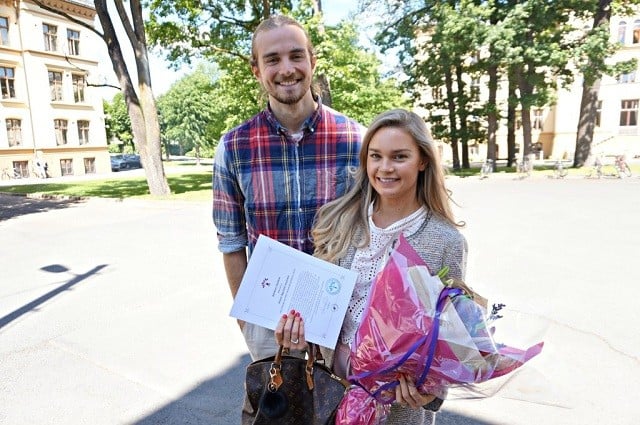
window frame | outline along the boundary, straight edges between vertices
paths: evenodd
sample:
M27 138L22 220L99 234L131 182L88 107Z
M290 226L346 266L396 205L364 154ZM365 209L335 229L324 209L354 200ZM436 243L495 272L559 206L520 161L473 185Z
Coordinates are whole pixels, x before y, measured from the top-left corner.
M622 99L620 105L620 119L619 123L620 127L636 127L638 124L638 108L640 103L640 99Z
M626 43L626 39L627 23L626 21L620 21L618 24L618 35L617 39L619 43L623 45Z
M73 159L71 158L63 158L61 159L60 160L60 164L61 176L73 175Z
M10 44L9 33L9 18L5 16L0 16L0 45L7 46L11 45ZM3 25L3 19L5 24L7 25Z
M57 25L48 24L43 22L42 27L43 31L44 43L44 51L57 52L57 32L58 28Z
M86 80L86 76L83 74L72 74L72 80L74 99L75 103L82 103L86 101L85 90L87 85Z
M23 146L22 129L22 120L18 118L5 118L6 130L7 134L8 146L11 147Z
M85 145L89 144L90 128L90 120L78 120L77 123L78 140L80 145Z
M48 73L49 78L50 96L50 100L53 102L59 101L63 101L64 97L63 86L63 72L53 70L49 70ZM59 75L59 79L54 78Z
M80 55L80 46L79 48L80 40L80 31L67 28L67 43L68 55L76 56Z
M63 146L68 144L68 119L54 119L54 132L56 140L56 146Z
M85 174L96 174L95 157L87 157L83 159L84 165Z
M2 97L2 99L13 99L16 97L15 92L15 68L7 66L0 65L0 94ZM7 75L7 71L10 71L10 76Z

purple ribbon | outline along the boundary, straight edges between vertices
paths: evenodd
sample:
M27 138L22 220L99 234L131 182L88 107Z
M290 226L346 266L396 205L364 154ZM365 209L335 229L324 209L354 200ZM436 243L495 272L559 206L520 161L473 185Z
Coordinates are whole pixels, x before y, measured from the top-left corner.
M350 376L349 381L353 384L357 385L365 391L372 397L387 405L393 401L396 397L381 397L380 394L384 391L391 390L399 385L399 381L395 380L387 383L381 386L373 393L366 389L359 381L364 378L374 375L384 374L396 370L406 362L427 340L430 337L428 354L424 369L415 386L420 387L424 382L431 367L435 353L435 349L439 332L441 314L444 308L444 304L448 298L462 294L462 290L458 288L444 287L440 293L438 299L430 333L422 337L412 345L409 349L397 362L390 366L377 370Z

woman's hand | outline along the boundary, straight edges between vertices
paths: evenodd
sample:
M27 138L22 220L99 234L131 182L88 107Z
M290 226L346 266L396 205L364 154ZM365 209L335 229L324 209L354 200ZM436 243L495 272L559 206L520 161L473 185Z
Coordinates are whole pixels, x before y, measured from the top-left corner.
M292 309L289 313L282 316L277 325L275 331L275 338L277 343L287 349L301 350L306 348L307 346L304 333L304 323L300 313Z
M414 409L419 408L433 401L437 397L434 395L425 395L420 393L416 387L414 381L410 378L404 375L400 375L399 380L400 384L396 388L396 401L403 405L407 405Z

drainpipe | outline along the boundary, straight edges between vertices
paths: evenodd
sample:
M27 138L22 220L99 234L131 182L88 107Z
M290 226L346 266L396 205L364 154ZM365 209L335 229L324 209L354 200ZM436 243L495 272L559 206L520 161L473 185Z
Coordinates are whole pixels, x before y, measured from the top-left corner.
M34 158L36 155L37 149L36 144L35 129L34 122L33 113L31 105L32 105L29 88L29 79L27 76L26 68L25 51L25 47L23 41L22 30L22 26L19 19L20 13L20 0L14 0L14 6L16 9L16 23L18 24L18 28L22 62L24 75L25 75L25 88L27 97L29 114L30 125L32 133L32 139Z

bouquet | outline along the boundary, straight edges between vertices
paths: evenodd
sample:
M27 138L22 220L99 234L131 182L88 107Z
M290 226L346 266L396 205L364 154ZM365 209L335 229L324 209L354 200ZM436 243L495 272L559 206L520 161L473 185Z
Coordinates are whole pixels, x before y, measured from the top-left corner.
M524 350L496 343L486 318L486 300L474 299L474 293L463 283L444 279L443 274L432 276L427 266L404 238L400 236L399 243L381 272L376 276L360 326L356 333L350 354L351 374L348 378L353 385L343 399L337 411L336 424L363 425L383 423L391 404L395 399L395 387L399 384L398 375L402 374L412 377L422 394L432 394L444 399L450 386L484 382L511 372L541 352L543 342L536 344Z

